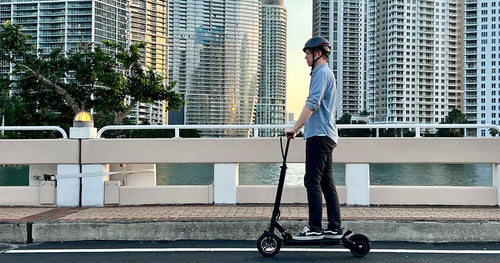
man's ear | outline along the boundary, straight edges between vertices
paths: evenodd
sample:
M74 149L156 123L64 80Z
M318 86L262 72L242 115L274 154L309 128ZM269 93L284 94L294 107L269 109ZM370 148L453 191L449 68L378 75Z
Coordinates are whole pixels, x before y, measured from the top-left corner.
M314 53L315 51L315 56L313 57L318 58L319 58L323 56L323 52L319 49L315 49Z

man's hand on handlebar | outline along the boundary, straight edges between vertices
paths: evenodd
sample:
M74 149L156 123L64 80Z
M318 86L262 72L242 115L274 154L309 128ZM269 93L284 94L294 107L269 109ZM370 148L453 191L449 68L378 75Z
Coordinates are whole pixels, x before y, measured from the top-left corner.
M289 139L294 139L296 136L297 132L296 132L289 128L290 129L286 129L285 132L285 136Z

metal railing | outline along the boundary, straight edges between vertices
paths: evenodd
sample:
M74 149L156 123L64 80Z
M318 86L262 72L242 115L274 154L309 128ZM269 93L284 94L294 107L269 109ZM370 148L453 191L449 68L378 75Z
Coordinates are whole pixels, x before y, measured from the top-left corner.
M212 129L253 129L253 137L259 137L258 133L259 129L284 129L292 126L290 125L113 125L102 127L97 133L97 138L101 138L102 134L107 131L114 130L156 130L175 129L175 138L180 138L180 130L183 129L201 130Z
M174 138L180 138L180 130L183 129L204 130L209 129L249 129L253 130L253 137L259 137L259 129L284 129L293 126L291 125L113 125L102 127L97 133L97 138L101 138L102 134L107 131L114 130L158 130L173 129L175 132ZM491 124L338 124L337 126L339 130L346 129L376 129L376 137L379 137L379 129L415 129L415 137L420 137L422 130L429 129L494 129L500 133L500 126Z
M61 134L63 139L67 139L68 138L67 134L65 130L58 126L0 126L0 131L57 131Z

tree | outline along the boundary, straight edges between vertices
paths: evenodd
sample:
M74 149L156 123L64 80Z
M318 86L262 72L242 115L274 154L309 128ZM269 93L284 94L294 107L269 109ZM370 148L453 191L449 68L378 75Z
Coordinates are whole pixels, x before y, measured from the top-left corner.
M338 124L350 124L351 120L351 115L347 113L345 113L341 116L342 117L335 122Z
M371 130L367 129L341 129L338 134L342 137L370 137L371 135ZM350 114L346 113L341 116L342 117L335 122L338 124L352 124L352 117ZM362 121L354 121L355 124L366 124L366 122Z
M172 90L176 83L166 84L166 80L151 69L145 69L140 63L139 50L145 47L145 43L141 42L126 48L108 41L99 44L95 43L81 43L75 51L67 54L61 49L55 49L49 54L44 54L28 44L29 37L25 36L20 32L18 27L7 21L0 29L0 53L4 54L0 59L14 65L15 72L22 75L14 84L19 96L27 105L24 113L31 115L27 121L41 121L42 117L54 121L51 125L70 126L74 115L81 111L94 110L94 120L97 126L112 124L121 124L138 102L153 102L159 100L168 101L168 109L179 110L184 103L181 96ZM127 97L131 97L129 105L124 104Z
M497 137L495 136L499 135L499 131L496 129L491 128L490 127L489 132L492 137Z
M454 109L445 117L445 121L440 123L443 124L465 124L467 123L467 119L465 115L459 110L458 109ZM437 137L463 137L464 133L463 129L438 129L438 130L436 134Z

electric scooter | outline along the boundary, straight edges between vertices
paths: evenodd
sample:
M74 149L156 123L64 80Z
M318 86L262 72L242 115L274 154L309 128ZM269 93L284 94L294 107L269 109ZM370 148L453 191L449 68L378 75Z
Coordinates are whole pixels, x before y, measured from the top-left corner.
M269 229L262 234L257 241L257 247L259 252L265 257L272 257L279 253L282 246L312 246L316 245L325 246L342 245L349 250L356 257L364 257L369 253L371 246L370 240L365 235L359 234L352 234L352 230L348 230L339 238L325 238L317 240L297 240L293 239L292 235L286 231L284 227L278 223L280 215L280 206L286 172L287 167L286 163L290 141L290 139L287 139L285 151L283 151L283 146L282 137L280 137L281 151L283 159L277 191ZM275 228L281 233L281 237L275 234Z

